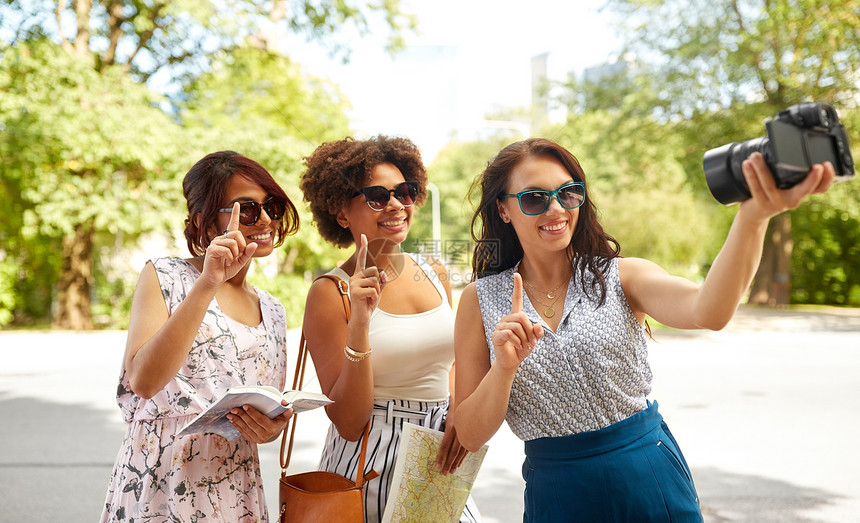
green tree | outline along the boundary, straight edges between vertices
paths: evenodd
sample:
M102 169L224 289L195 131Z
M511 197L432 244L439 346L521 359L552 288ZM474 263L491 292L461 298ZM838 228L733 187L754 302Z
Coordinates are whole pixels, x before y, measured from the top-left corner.
M860 5L854 0L776 0L763 3L739 0L610 0L607 5L618 17L630 51L635 54L640 69L655 93L650 110L667 122L677 122L676 130L687 135L683 161L692 180L701 188L701 158L705 150L733 141L740 141L764 135L762 120L796 103L813 100L831 103L844 116L857 110L860 68ZM771 221L762 261L749 300L754 303L785 304L789 296L792 247L791 213L784 213ZM820 199L835 207L838 197L829 194ZM858 219L852 210L857 205L849 204L850 220ZM797 212L816 212L807 207Z
M0 72L0 119L6 128L0 139L4 153L3 180L21 217L12 245L25 248L5 250L19 271L38 269L44 262L38 259L47 246L52 253L47 260L59 261L56 278L54 325L66 328L91 328L90 302L93 280L93 247L97 235L135 235L158 226L161 206L170 203L176 191L170 182L175 180L174 149L176 124L158 107L159 98L114 67L97 73L88 61L68 53L47 41L32 41L5 51Z
M49 290L55 303L54 325L67 328L88 328L91 324L90 302L95 245L105 235L112 235L121 243L154 227L140 217L151 214L155 223L171 214L158 211L166 209L177 189L171 182L190 165L184 149L168 156L174 145L185 142L174 137L178 125L161 109L170 105L142 86L146 81L172 89L210 69L214 57L250 44L265 48L282 34L296 33L332 42L333 53L347 49L338 39L378 29L373 18L383 17L382 26L389 30L389 48L401 46L400 31L415 24L411 17L401 13L399 0L370 4L338 0L252 1L223 2L190 0L143 2L132 0L20 1L0 3L0 50L3 62L0 108L4 149L3 191L25 216L20 228L4 227L4 242L34 241L38 233L59 253L60 266L55 269L57 286ZM8 255L1 261L4 273L22 272L25 266L17 256L10 260ZM11 300L4 297L0 307L8 307Z

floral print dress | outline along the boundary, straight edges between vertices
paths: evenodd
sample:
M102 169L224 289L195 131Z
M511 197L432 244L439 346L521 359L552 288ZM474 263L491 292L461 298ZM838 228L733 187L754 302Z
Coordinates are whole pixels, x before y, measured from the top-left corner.
M117 391L117 400L128 428L111 476L101 522L267 522L268 517L261 479L257 446L242 438L230 442L216 434L197 434L176 438L176 434L183 426L235 385L271 385L283 391L286 372L286 321L283 305L265 291L255 289L259 297L263 320L259 326L247 326L232 319L223 313L214 299L209 306L187 359L177 374L159 393L147 400L133 394L123 365ZM179 258L150 259L156 271L169 314L173 314L200 275L199 271L187 261Z

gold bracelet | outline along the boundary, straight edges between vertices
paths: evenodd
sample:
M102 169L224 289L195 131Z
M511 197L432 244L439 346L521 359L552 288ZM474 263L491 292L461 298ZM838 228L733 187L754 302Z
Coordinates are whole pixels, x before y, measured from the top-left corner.
M344 354L346 358L350 361L355 362L359 362L366 358L370 356L372 348L365 352L360 352L356 351L349 347L350 346L345 345L344 350Z

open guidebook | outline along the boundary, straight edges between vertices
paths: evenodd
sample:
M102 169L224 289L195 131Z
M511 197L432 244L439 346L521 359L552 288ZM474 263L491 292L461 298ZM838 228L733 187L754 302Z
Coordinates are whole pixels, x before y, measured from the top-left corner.
M252 406L260 412L272 418L284 412L292 406L294 414L318 408L334 402L321 393L302 391L291 391L281 392L270 386L237 386L228 390L224 396L189 422L177 435L177 438L195 433L218 433L230 441L240 438L240 433L227 418L227 414L233 409L247 404ZM281 404L282 398L288 402L287 407Z

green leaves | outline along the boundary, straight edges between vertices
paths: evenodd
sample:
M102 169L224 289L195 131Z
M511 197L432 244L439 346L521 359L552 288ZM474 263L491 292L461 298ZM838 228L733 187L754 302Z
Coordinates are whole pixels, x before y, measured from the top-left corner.
M297 187L302 157L322 141L349 134L344 109L347 103L335 86L307 75L275 49L282 49L289 30L332 41L334 49L343 48L335 41L354 32L387 34L390 48L401 46L400 31L411 28L415 22L401 11L399 0L369 3L340 0L286 0L282 2L171 0L164 2L81 0L58 5L50 2L0 2L0 197L11 215L0 224L0 273L32 268L34 277L0 284L0 326L9 320L11 306L22 313L16 321L48 316L53 292L69 301L53 304L60 317L88 318L89 310L65 315L65 308L89 302L73 293L88 293L86 285L66 290L64 282L95 281L96 311L107 322L117 322L127 311L128 301L117 297L131 295L127 274L141 268L130 264L127 248L141 248L139 240L155 241L160 254L184 254L183 248L157 246L182 244L180 229L185 213L180 181L189 167L202 156L215 150L234 149L262 163L282 183L309 224ZM336 250L322 246L307 226L297 237L288 241L282 268L302 274L337 260ZM76 258L78 274L61 274L69 257L64 251L79 236L94 249ZM143 84L150 83L175 96L169 101Z
M632 115L655 118L657 133L638 134L639 139L657 144L667 155L664 160L674 157L686 173L689 188L704 207L708 227L726 224L732 210L715 208L704 182L701 163L704 151L726 144L766 135L764 120L793 104L813 100L834 104L856 148L860 134L860 113L857 102L860 68L860 7L855 0L781 0L762 2L731 0L610 0L606 6L618 15L619 26L627 39L627 50L635 55L620 85L607 82L583 86L593 102L585 110L602 109L619 118L618 126ZM791 256L792 278L796 284L792 299L820 303L860 303L860 277L857 258L845 254L854 252L858 193L838 187L825 195L816 197L792 213L796 238L793 255L788 237L775 250L777 256ZM612 162L615 151L606 151L599 160ZM638 154L646 146L627 150ZM759 272L775 270L763 264ZM635 208L636 202L625 202L627 208ZM758 292L768 294L767 283ZM674 172L671 163L664 172ZM713 245L706 250L716 255ZM607 141L615 146L614 135Z

